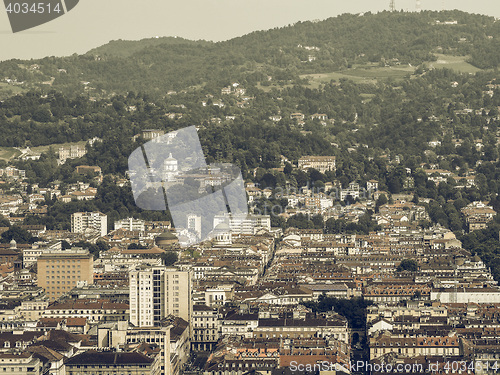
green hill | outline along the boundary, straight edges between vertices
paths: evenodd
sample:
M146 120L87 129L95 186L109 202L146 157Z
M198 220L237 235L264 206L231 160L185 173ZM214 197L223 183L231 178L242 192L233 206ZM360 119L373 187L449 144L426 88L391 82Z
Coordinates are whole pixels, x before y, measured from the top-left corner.
M249 85L276 86L299 82L307 75L313 74L364 77L379 79L390 77L387 71L363 71L374 67L382 68L404 66L410 72L424 62L437 62L436 54L452 56L459 59L459 66L469 63L480 69L496 68L500 63L500 25L494 18L457 11L432 12L428 11L420 13L388 12L359 15L346 14L319 22L300 22L291 26L256 32L224 42L191 41L180 38L155 38L138 41L113 41L85 54L59 58L51 57L31 61L11 60L0 63L0 76L16 83L15 89L50 88L71 95L85 93L92 97L132 91L163 95L169 90L181 90L202 85L221 87L235 80ZM397 76L406 76L404 69ZM464 67L473 70L469 65Z
M118 40L112 41L102 46L93 49L87 52L87 55L94 56L109 56L120 57L122 58L131 56L138 52L145 50L152 47L161 46L164 48L168 46L186 44L197 45L210 44L210 42L197 42L177 37L157 37L153 38L143 39L138 41Z

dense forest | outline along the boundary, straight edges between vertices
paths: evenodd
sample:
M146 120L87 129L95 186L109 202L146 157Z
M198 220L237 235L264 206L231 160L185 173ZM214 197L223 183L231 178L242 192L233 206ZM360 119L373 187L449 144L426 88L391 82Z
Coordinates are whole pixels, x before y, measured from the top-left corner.
M115 41L84 54L60 58L52 57L28 61L11 60L0 63L2 76L27 88L54 88L68 95L84 94L88 96L111 95L130 91L143 92L163 97L168 90L182 90L204 86L208 88L226 85L233 81L248 85L269 84L268 79L280 84L300 82L300 74L342 71L360 64L374 63L383 65L406 64L417 66L425 62L436 60L436 53L467 56L472 64L482 69L499 67L500 61L498 54L500 27L493 17L469 14L459 11L425 12L418 13L398 12L365 13L356 15L346 14L318 22L302 22L271 30L256 32L224 42L191 41L180 38L158 38L135 42L125 41Z

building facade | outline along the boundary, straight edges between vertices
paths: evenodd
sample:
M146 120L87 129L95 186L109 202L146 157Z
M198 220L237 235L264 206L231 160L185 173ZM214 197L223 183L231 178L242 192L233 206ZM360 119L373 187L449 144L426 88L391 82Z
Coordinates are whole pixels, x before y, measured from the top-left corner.
M170 315L180 317L189 322L191 321L192 311L191 293L192 289L191 272L178 270L177 268L159 266L157 267L149 267L138 269L131 271L129 275L130 297L130 322L135 326L146 327L159 326L162 319Z
M302 170L306 170L312 168L324 173L327 171L334 171L336 168L336 160L335 156L302 156L298 161L298 168Z
M47 252L40 255L37 260L37 266L38 278L37 285L45 289L46 293L50 300L53 300L68 292L76 286L79 281L84 281L89 284L93 284L93 256L86 250L78 248Z
M103 214L100 212L76 212L71 215L71 231L74 233L85 233L94 232L104 237L107 233L107 215Z
M0 370L3 374L16 375L39 375L43 373L43 364L40 359L36 357L31 353L11 354L13 353L2 353L0 356Z
M121 229L129 231L145 231L145 221L140 219L128 218L120 220L114 222L114 229L116 230Z
M228 224L231 232L235 234L255 234L258 229L265 229L269 231L271 230L271 226L270 215L242 214L233 214L231 215L226 214L222 215L215 215L214 220L213 227L216 228L220 224L224 223Z
M215 346L219 338L218 309L209 307L205 305L193 305L193 315L192 324L193 336L191 342L191 346L193 350L206 351L212 350Z
M137 352L107 352L87 351L71 358L65 363L66 375L119 375L123 374L134 375L156 375L160 374L157 361L147 356Z

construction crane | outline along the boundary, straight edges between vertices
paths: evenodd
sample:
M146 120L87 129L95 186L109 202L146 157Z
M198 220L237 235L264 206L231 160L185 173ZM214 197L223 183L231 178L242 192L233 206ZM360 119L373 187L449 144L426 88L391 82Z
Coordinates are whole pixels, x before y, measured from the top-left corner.
M395 0L391 0L390 3L390 11L393 12L395 11Z

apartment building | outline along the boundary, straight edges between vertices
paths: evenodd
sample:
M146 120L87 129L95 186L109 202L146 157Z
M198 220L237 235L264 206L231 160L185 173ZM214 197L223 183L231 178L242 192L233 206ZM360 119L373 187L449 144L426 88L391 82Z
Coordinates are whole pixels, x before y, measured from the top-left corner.
M214 216L214 223L213 227L216 228L219 224L224 223L228 224L232 233L237 234L255 234L257 230L262 228L271 231L271 226L270 215L240 214L226 214L222 215L218 215Z
M164 135L166 133L162 130L154 129L143 129L141 135L144 140L151 140Z
M143 327L159 326L161 320L169 315L180 317L188 322L191 322L192 310L191 292L192 290L191 271L180 271L179 269L171 267L158 266L140 268L130 272L129 276L130 296L130 321L133 325Z
M468 227L469 232L486 228L488 223L493 220L496 213L492 206L485 205L485 202L476 201L471 203L462 209L461 211L465 216Z
M145 221L140 219L136 219L129 217L131 218L128 218L117 221L114 222L114 229L116 230L121 229L129 231L145 231Z
M193 316L192 321L193 337L191 343L192 350L208 351L214 348L219 338L218 310L215 308L209 307L205 305L193 305Z
M100 212L76 212L71 215L71 232L76 233L90 233L94 232L104 237L107 233L107 215L103 214Z
M71 375L119 375L125 373L131 375L156 375L160 374L159 365L159 361L137 352L109 352L87 351L70 358L65 364L66 374Z
M43 363L40 359L36 357L31 353L22 353L18 354L8 353L2 353L0 356L0 370L3 374L16 375L39 375L43 373Z
M68 300L55 302L46 308L42 315L44 318L61 319L80 319L85 318L90 324L94 324L107 322L126 321L129 316L129 305L126 303L118 302L108 299L103 299L89 298L87 299Z
M382 334L377 337L370 338L370 359L375 359L391 353L414 357L423 356L457 356L462 354L460 350L460 338L455 336L437 337L393 337L388 333Z
M39 298L41 299L27 300L21 302L21 306L19 312L23 318L27 321L35 321L39 320L48 306L49 302L47 300Z
M42 253L46 252L50 252L56 250L60 250L62 249L61 245L61 241L53 241L53 242L46 244L41 245L34 243L31 248L24 248L22 251L23 260L23 264L25 268L32 265L36 263L38 258Z
M78 248L46 252L40 255L37 260L37 264L38 276L37 285L45 289L46 293L50 300L53 300L68 292L76 286L79 281L85 281L89 284L93 284L93 257L87 250Z
M125 340L128 345L136 345L140 343L153 344L158 346L159 348L158 360L159 374L164 375L173 375L171 361L172 361L171 348L171 326L162 326L160 327L146 327L128 328L125 336Z

